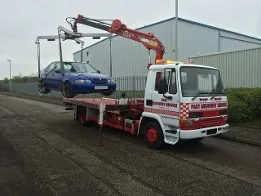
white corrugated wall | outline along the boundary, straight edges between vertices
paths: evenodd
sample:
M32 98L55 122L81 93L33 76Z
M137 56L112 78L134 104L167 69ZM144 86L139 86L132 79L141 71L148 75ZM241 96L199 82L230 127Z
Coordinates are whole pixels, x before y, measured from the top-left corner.
M246 50L230 52L223 53L210 55L195 57L193 59L193 63L207 65L215 67L219 69L224 83L224 86L229 88L246 87L261 87L261 79L260 75L261 73L261 48L250 49Z

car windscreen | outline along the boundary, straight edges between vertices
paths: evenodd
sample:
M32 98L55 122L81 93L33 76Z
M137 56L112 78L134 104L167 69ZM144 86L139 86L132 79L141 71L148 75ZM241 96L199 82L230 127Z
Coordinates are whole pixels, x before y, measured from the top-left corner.
M84 73L98 73L98 71L94 68L93 67L93 66L87 63L70 62L64 62L64 67L65 71L69 72Z

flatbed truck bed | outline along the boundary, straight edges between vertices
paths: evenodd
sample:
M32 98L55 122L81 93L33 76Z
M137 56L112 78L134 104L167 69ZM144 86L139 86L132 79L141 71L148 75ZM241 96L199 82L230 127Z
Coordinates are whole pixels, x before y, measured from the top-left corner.
M63 102L68 104L73 105L74 111L74 117L75 121L79 121L82 124L91 123L95 122L101 127L106 126L114 128L120 130L125 131L132 134L136 134L138 130L139 126L140 119L143 111L144 111L144 99L140 98L128 99L125 103L121 103L121 99L101 98L63 98Z

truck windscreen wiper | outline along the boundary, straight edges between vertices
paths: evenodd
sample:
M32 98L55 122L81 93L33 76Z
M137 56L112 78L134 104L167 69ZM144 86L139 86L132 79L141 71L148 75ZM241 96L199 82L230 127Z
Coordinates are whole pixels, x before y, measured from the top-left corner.
M199 96L203 94L209 94L209 92L198 92L200 93L196 93L198 94L196 95L191 99L193 100Z
M218 93L218 95L222 95L226 93L221 93L216 91L216 89L213 89L212 93L212 97L209 99L212 100Z
M216 92L215 91L217 90L213 89L212 91L213 95L210 99L211 100L216 96Z

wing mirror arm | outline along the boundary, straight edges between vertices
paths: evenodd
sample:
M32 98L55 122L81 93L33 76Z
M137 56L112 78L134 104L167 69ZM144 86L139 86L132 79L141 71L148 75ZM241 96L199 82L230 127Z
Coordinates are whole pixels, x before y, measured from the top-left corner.
M168 90L167 84L166 83L164 79L159 79L159 84L158 93L161 94L166 98L170 100L172 100L172 96L166 96L166 94Z

